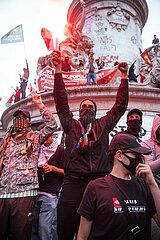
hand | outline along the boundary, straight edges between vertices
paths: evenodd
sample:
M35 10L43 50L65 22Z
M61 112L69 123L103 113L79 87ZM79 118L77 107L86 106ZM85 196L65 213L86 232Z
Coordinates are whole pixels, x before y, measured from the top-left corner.
M46 163L46 164L43 165L43 169L44 173L48 173L53 171L53 166Z
M54 50L51 55L52 62L54 65L56 67L61 64L61 53L59 51L55 50Z
M153 174L149 165L148 164L140 163L136 168L136 176L141 177L145 180L145 182L149 185L155 184L155 180Z
M127 74L128 68L128 64L125 62L121 62L119 63L118 64L118 68L121 72L122 73Z
M43 107L44 105L42 101L42 99L40 95L39 95L35 92L33 92L32 95L32 99L34 103L40 107Z

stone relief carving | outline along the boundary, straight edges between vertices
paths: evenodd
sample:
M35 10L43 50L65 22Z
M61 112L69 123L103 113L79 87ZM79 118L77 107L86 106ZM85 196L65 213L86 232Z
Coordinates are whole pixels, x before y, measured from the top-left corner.
M71 60L71 66L74 68L72 69L77 69L79 66L79 60L81 60L82 61L84 65L88 62L88 57L93 56L93 49L94 45L90 38L82 33L82 30L84 26L86 17L85 7L85 3L84 1L80 1L80 2L82 6L82 13L81 17L80 22L76 24L73 22L68 23L66 24L64 33L66 37L66 39L60 43L59 47L62 55L62 57L68 56Z
M86 17L85 7L85 3L83 0L79 0L80 3L82 8L82 14L80 20L77 24L73 21L74 22L69 22L65 25L64 34L67 38L59 44L59 49L61 52L62 59L63 59L67 56L70 60L70 64L73 70L75 70L79 69L79 64L83 64L84 68L86 66L88 62L88 58L94 55L93 50L94 46L93 42L88 36L83 34L82 30L84 26ZM52 53L49 55L44 56L46 57L41 57L38 59L37 68L37 73L41 70L46 66L48 66L53 67L52 60Z
M112 27L113 28L117 29L117 31L125 30L123 31L125 31L129 23L130 19L129 13L128 15L121 7L120 4L116 4L118 5L112 7L107 13L107 19L109 23Z
M150 47L148 51L148 54L153 65L152 67L147 64L143 62L142 63L140 67L140 72L146 79L146 83L154 87L160 88L160 44L156 44L156 45Z

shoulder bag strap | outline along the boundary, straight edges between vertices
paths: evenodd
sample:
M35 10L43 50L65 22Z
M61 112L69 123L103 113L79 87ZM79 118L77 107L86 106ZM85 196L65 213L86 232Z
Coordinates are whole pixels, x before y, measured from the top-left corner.
M110 175L108 175L106 180L109 184L110 187L115 195L117 196L120 203L125 213L125 216L130 227L130 230L133 236L136 237L136 236L140 231L140 230L139 226L136 226L136 223L133 223L130 216L130 213L127 206L124 202L122 196L123 193L120 190L116 185L114 181Z

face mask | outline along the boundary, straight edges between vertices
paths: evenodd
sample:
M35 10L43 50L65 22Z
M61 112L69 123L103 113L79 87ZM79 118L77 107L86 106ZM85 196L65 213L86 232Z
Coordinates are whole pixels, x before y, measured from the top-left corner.
M133 176L135 176L136 170L136 168L139 163L143 163L143 161L141 157L139 156L138 156L134 158L129 156L124 153L123 154L129 159L130 163L131 164L127 165L120 161L123 166L128 170L130 171Z
M128 120L127 122L128 130L129 130L131 134L135 135L138 134L141 128L142 122L141 120Z
M27 118L19 117L15 117L13 120L13 124L14 132L20 133L23 132L27 131L29 127L29 120Z
M95 111L93 109L87 108L82 108L84 109L80 109L80 120L84 127L85 127L90 123L94 123L96 119L95 118Z

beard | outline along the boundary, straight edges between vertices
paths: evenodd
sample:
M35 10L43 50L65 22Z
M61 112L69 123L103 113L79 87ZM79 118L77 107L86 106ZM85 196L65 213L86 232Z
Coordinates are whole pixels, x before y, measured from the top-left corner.
M86 128L88 124L92 123L93 125L96 121L95 115L95 111L89 108L87 109L86 107L85 109L81 109L80 112L79 117L80 115L80 120L82 124L84 127L85 128Z

